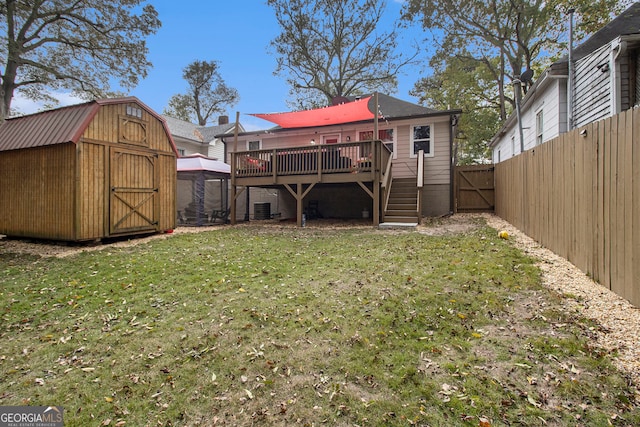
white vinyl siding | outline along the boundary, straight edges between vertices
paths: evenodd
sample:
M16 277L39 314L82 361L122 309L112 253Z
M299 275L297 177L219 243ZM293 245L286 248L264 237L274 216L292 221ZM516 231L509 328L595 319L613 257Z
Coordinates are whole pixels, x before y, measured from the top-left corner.
M611 69L610 58L610 44L608 44L593 53L577 61L575 67L574 110L574 122L576 127L602 119L612 114L612 95L611 91L610 76L615 71Z

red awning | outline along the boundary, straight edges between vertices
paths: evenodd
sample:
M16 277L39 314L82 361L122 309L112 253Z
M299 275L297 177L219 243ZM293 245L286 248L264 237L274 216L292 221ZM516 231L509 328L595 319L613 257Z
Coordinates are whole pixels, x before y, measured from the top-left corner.
M297 128L321 126L355 122L373 119L375 115L368 109L368 103L371 97L333 106L317 109L292 112L257 114L250 114L256 117L272 122L284 128Z

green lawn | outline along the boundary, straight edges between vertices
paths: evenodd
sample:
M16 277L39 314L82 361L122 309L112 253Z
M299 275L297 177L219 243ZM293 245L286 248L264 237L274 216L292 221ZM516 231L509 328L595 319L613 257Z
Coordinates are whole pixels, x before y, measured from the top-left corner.
M464 234L435 237L413 232L382 231L371 228L351 229L228 227L209 232L176 235L125 248L107 248L60 259L0 252L0 405L63 405L66 426L299 425L306 426L496 426L500 425L551 426L640 426L638 392L610 363L614 356L594 347L589 330L598 326L561 310L560 297L540 286L540 273L532 260L496 236L495 230L481 225Z

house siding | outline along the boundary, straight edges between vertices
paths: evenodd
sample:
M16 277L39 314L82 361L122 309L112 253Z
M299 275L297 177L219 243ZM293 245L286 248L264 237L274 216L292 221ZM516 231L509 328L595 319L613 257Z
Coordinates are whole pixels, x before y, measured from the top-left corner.
M224 162L224 144L219 140L215 140L209 144L206 155L210 158L216 159Z
M523 129L524 145L525 150L536 147L536 116L541 110L543 114L543 142L553 138L567 130L567 101L566 78L549 78L548 82L534 93L530 94L526 106L522 111L521 117ZM520 153L520 139L517 119L513 121L505 130L503 134L493 146L493 159L494 163L506 160Z
M435 216L449 213L451 209L451 114L415 115L411 117L407 114L401 118L381 119L378 123L378 129L393 129L394 143L394 151L392 159L392 178L416 178L418 162L416 157L412 155L412 126L431 125L433 155L424 157L424 184L422 198L424 215ZM291 147L307 147L322 145L329 136L341 143L358 143L361 132L374 130L374 122L361 122L306 128L269 130L244 133L238 136L237 147L234 151L233 137L226 139L227 153L249 151L249 141L260 141L260 150L284 149ZM325 217L361 218L365 206L373 216L373 204L372 197L354 182L346 183L333 182L317 185L304 198L304 207L311 200L318 200L320 213ZM250 190L251 201L250 212L254 209L253 204L263 201L271 203L271 212L279 211L285 218L296 213L295 199L280 187L273 190L279 194L274 201L259 195L255 187ZM236 219L244 219L246 206L242 196L237 200L236 211ZM365 185L371 186L371 181Z
M575 127L579 127L585 124L593 122L612 115L612 89L610 79L613 68L610 63L610 50L611 44L609 43L591 54L577 61L575 65L574 114L574 121ZM602 65L607 65L607 71L603 71Z

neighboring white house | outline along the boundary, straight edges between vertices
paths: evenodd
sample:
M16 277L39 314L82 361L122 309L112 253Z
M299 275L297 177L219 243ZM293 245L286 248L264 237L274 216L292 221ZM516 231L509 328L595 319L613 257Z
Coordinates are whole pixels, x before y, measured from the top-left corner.
M216 126L201 126L197 125L165 115L163 115L174 140L179 156L183 157L195 154L201 154L210 158L225 161L225 152L224 143L215 135L233 134L236 123L229 123L228 116L220 116ZM243 133L244 129L240 123L238 131Z
M520 128L516 112L512 113L490 143L494 164L504 161L522 152L522 145L525 151L572 129L619 113L640 103L640 2L633 5L575 49L572 53L573 85L573 101L570 107L568 93L569 69L567 57L554 63L536 80L521 101L522 143L520 137Z

